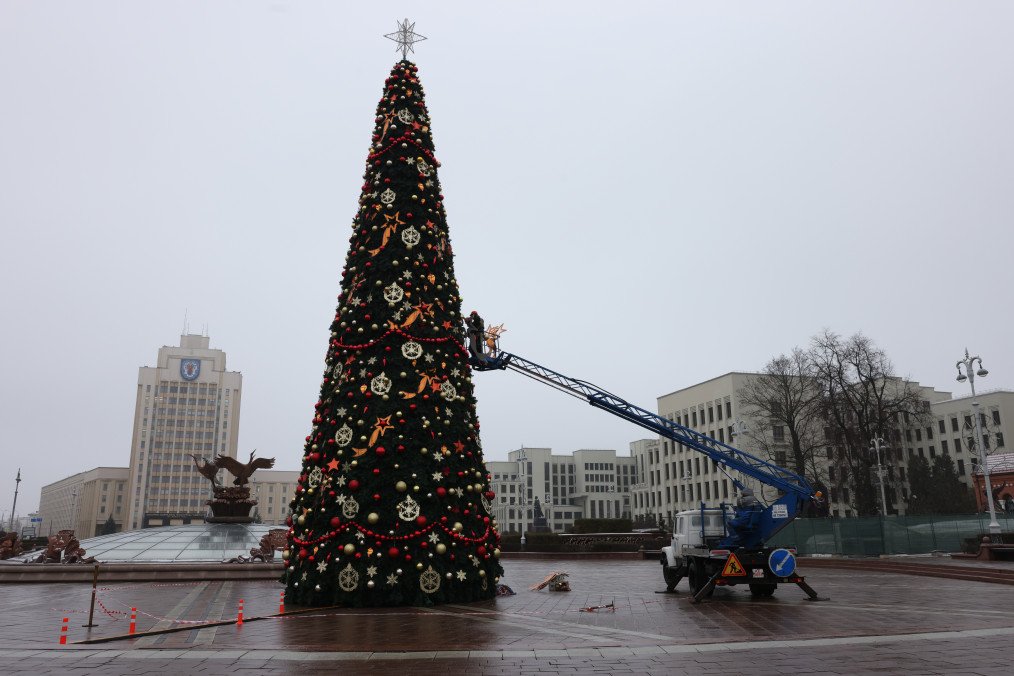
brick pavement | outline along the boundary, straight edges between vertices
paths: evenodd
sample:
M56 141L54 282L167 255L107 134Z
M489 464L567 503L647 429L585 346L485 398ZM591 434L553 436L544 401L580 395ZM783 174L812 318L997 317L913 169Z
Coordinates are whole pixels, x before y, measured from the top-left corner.
M66 585L6 585L4 613L0 619L0 659L39 674L87 666L86 673L252 673L282 670L333 671L337 663L379 674L405 670L406 660L453 673L594 673L665 673L700 672L806 673L1007 673L1010 665L990 657L988 647L1010 641L1014 628L1014 588L970 582L825 569L809 571L809 582L831 601L812 603L796 587L781 587L774 599L754 600L742 588L717 590L712 602L689 605L684 584L679 595L655 594L662 586L659 566L653 562L585 562L509 561L506 580L519 594L483 604L395 609L316 609L302 615L226 625L61 649L55 644L63 611L71 609L70 641L126 633L125 611L132 605L139 607L138 628L184 626L183 622L233 618L239 597L244 599L248 618L277 612L279 585L271 582L200 582L164 585L111 585L98 596L114 616L98 615L100 626L90 631L83 628L89 588ZM571 572L572 593L530 592L527 587L555 568ZM615 603L615 611L580 612L582 607Z

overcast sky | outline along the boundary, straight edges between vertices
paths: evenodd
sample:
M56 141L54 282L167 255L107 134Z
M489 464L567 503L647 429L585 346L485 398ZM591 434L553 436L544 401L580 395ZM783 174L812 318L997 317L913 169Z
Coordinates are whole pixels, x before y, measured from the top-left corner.
M17 467L23 468L18 513L37 507L40 486L95 465L127 465L138 366L154 364L159 345L177 345L186 312L244 377L239 450L277 458L277 468L296 469L310 424L377 101L397 53L383 36L407 15L428 38L415 53L430 110L464 310L478 309L489 323L506 323L505 348L653 409L658 396L732 370L754 370L826 327L844 334L863 331L889 352L900 375L959 392L954 364L967 344L992 372L981 388L1014 386L1011 306L1014 187L1014 4L1003 2L431 2L343 3L328 1L61 2L0 0L0 356L0 512L9 513ZM486 458L499 459L520 445L626 450L640 429L511 372L475 375Z

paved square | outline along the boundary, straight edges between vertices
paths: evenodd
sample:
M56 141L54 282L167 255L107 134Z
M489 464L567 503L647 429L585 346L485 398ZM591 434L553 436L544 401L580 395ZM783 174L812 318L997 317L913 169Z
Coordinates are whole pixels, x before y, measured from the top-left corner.
M387 609L307 609L302 613L276 618L281 585L268 581L114 584L100 590L95 629L84 629L90 588L76 585L7 585L0 627L0 658L33 673L64 673L73 665L91 673L252 673L299 670L404 673L409 664L450 673L773 673L1010 673L1004 648L1014 635L1014 586L927 577L800 566L826 602L810 602L796 586L781 586L773 599L754 600L745 587L717 590L712 601L692 606L684 583L677 594L663 594L660 567L652 561L553 561L505 560L505 580L518 594L479 604ZM555 569L570 572L572 592L528 591L528 587ZM183 629L85 645L79 641L126 635L131 607L137 607L137 631ZM61 618L70 617L69 646L57 646ZM242 597L246 621L238 627L234 619ZM584 610L611 603L614 609Z

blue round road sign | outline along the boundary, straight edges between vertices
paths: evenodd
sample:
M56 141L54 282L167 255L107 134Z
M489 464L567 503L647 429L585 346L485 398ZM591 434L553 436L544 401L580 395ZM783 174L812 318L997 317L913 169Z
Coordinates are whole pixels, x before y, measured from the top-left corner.
M780 548L771 552L768 562L770 570L777 577L786 577L790 576L794 573L796 566L796 560L794 554L786 549Z

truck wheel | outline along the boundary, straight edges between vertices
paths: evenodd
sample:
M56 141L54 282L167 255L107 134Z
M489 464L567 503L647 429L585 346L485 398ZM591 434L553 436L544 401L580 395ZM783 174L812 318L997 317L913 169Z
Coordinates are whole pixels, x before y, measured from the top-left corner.
M681 580L683 576L679 568L675 568L667 566L663 566L663 574L666 584L666 591L672 592Z
M690 562L688 580L690 585L691 593L695 596L698 591L706 585L709 579L705 565L702 561L695 559ZM705 596L710 597L714 591L714 586Z
M752 583L749 585L752 596L758 598L768 598L773 596L776 588L776 584L756 583Z

